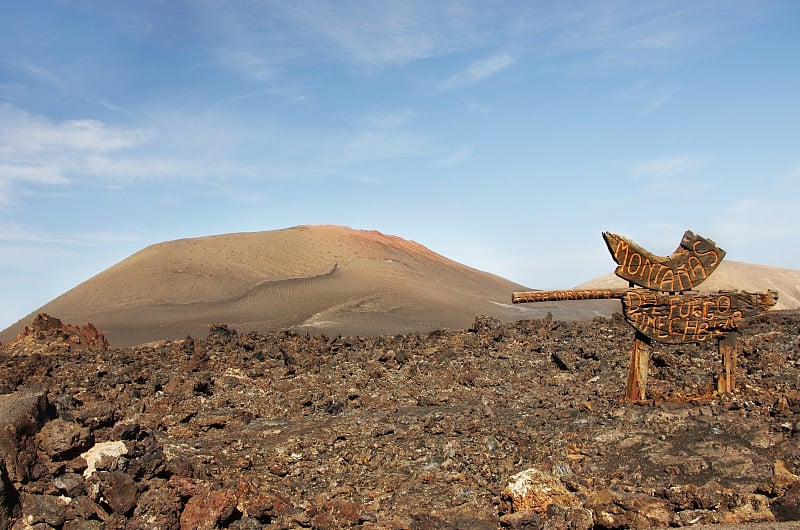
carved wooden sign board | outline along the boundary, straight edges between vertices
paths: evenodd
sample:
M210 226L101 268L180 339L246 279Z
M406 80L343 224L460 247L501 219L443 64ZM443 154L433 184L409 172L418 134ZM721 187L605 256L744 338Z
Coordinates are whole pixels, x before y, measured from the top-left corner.
M677 249L669 256L656 256L625 237L608 232L602 234L614 260L618 265L614 274L630 282L630 289L596 289L516 292L512 294L512 303L599 299L620 299L625 319L636 331L632 353L626 398L630 401L639 401L645 397L649 349L652 341L673 344L692 342L704 342L714 338L719 340L719 351L723 358L723 373L718 377L717 388L720 393L732 392L735 388L735 368L738 328L743 320L761 314L777 303L778 293L770 290L765 293L752 293L741 291L723 291L702 295L693 290L709 277L722 261L726 253L711 240L686 231Z

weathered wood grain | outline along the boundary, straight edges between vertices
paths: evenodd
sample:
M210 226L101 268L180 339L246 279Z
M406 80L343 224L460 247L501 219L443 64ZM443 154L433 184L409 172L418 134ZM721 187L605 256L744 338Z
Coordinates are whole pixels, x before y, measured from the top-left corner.
M731 393L735 390L735 375L738 351L738 342L739 332L732 332L726 334L719 342L718 348L722 359L723 368L717 379L717 391L722 394Z
M625 400L631 402L636 402L643 401L646 396L646 392L648 373L648 367L650 355L650 339L636 332L631 353L629 372L627 382Z
M573 290L524 291L512 293L512 303L529 303L555 301L580 300L609 299L622 299L626 294L629 289L575 289Z
M648 251L626 237L609 232L603 232L603 237L613 258L618 265L614 273L620 277L642 287L665 292L680 292L694 289L702 283L720 264L726 253L711 240L695 234L687 230L675 252L668 256L658 256Z
M650 338L659 342L673 344L689 342L704 342L714 337L736 330L744 319L757 316L777 303L778 293L774 291L763 293L752 293L741 291L720 291L714 294L700 295L695 293L667 294L641 289L630 289L622 299L624 317L637 331Z
M639 288L625 289L585 289L513 292L512 303L528 303L556 301L603 299L621 299L625 318L636 330L656 341L673 344L685 342L702 342L738 328L743 319L757 316L775 305L779 293L770 290L765 293L751 293L743 291L720 291L714 294L700 295L696 292L688 292L671 294Z

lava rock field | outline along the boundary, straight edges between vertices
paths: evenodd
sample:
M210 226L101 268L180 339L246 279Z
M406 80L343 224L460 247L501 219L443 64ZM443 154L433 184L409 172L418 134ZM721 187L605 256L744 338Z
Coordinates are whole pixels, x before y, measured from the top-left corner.
M222 324L210 324L208 336L117 349L96 340L86 347L77 328L34 330L0 350L0 529L187 528L385 528L408 529L571 528L639 528L799 520L800 512L800 311L774 311L748 322L741 329L736 392L725 396L713 392L721 364L715 343L652 346L646 402L628 404L623 399L634 332L620 317L568 323L546 319L505 323L479 316L470 330L369 337L316 336L287 331L262 334L238 332Z

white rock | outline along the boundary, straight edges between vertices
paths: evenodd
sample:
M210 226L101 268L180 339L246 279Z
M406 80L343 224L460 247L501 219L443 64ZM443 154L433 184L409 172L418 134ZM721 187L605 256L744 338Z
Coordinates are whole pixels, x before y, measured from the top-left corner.
M566 487L560 479L553 475L538 469L530 468L511 476L509 484L503 490L502 497L510 500L513 512L532 511L540 514L545 512L550 504L557 503L566 507L575 507L580 505L579 501Z
M86 479L96 472L96 465L105 455L113 458L117 458L128 453L128 451L123 441L110 441L96 444L87 451L81 454L81 457L85 459L87 463L87 468L83 474Z

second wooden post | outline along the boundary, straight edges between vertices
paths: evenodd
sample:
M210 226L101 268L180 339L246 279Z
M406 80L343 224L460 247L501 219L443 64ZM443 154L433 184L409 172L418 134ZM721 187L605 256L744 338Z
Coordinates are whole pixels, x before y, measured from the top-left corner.
M626 392L626 401L635 402L644 400L646 391L648 367L650 354L650 339L637 331L635 337L631 354L630 363Z

